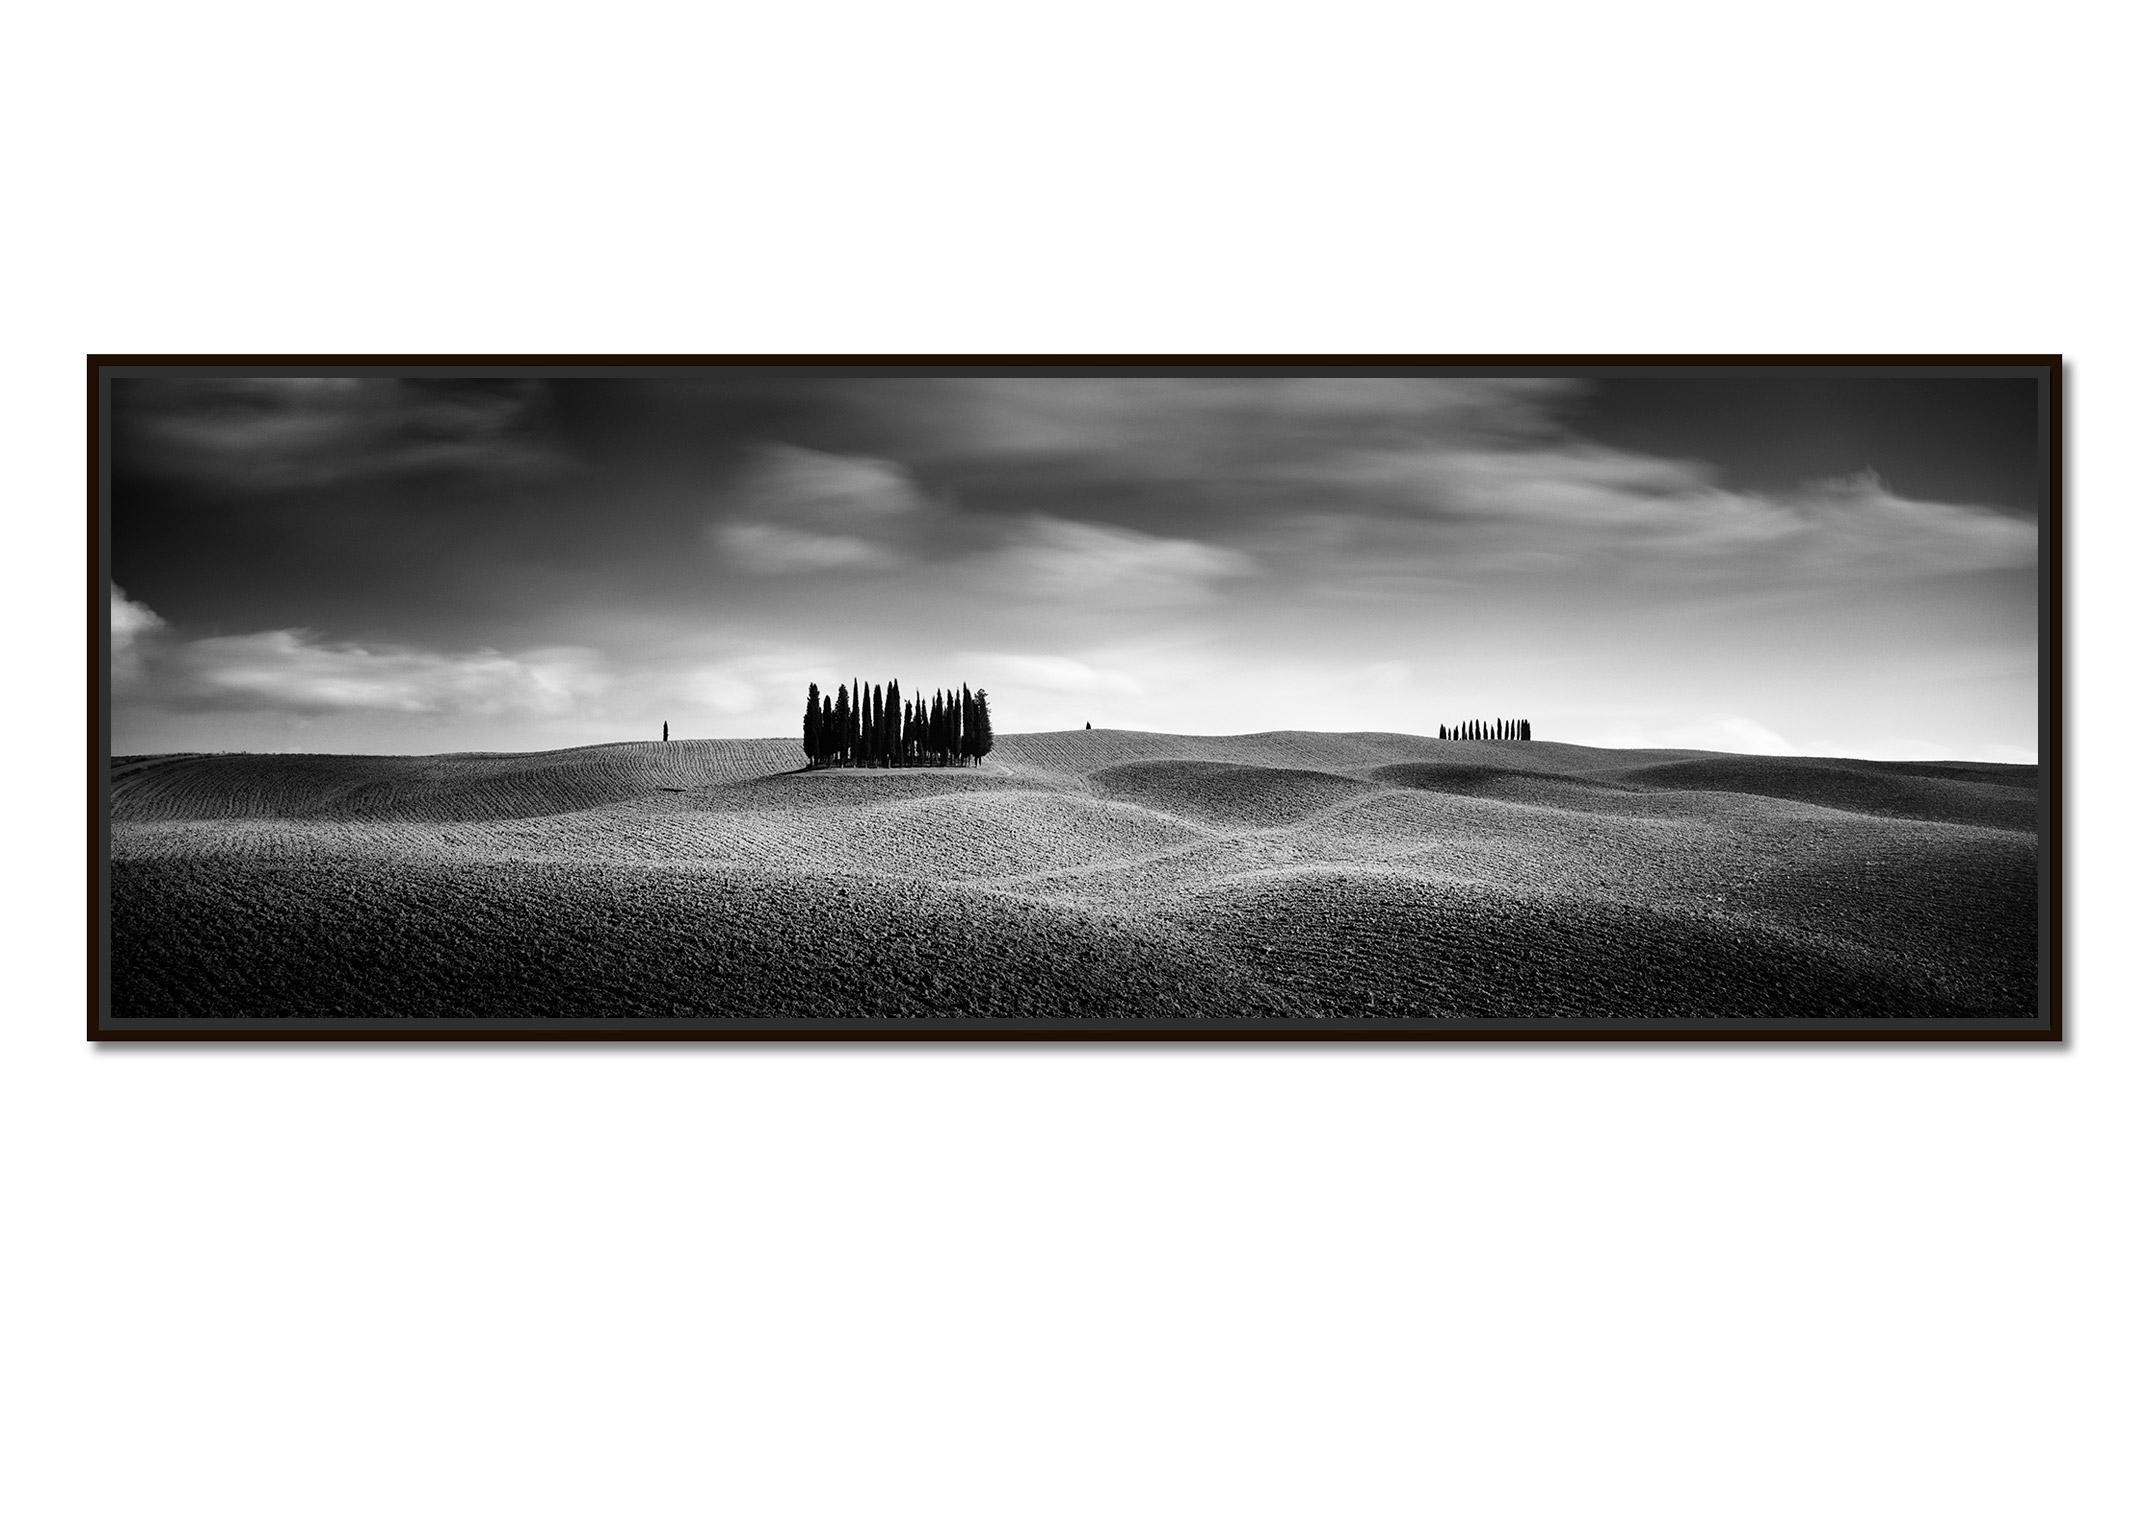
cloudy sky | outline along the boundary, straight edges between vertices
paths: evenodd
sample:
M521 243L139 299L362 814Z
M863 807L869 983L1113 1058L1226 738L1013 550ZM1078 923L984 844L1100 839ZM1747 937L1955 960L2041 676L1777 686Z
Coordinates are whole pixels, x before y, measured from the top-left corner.
M1001 733L1102 725L1194 732L1381 729L1426 733L1459 717L1529 715L1540 738L1866 757L2036 758L2038 397L2024 379L910 378L760 370L640 379L122 379L111 392L112 750L400 752L530 749L636 737L793 735L809 679L987 687Z

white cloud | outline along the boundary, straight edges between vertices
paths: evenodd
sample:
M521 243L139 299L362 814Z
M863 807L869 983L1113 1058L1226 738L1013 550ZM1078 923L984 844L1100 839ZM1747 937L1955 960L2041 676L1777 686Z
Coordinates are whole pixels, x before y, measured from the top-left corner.
M1013 542L973 562L977 591L1102 608L1167 606L1207 600L1218 583L1255 572L1257 563L1243 552L1194 540L1166 538L1034 513L1017 522Z
M1944 743L1930 738L1880 733L1858 739L1833 736L1790 738L1749 717L1730 714L1716 714L1647 728L1628 721L1579 738L1602 747L1692 749L1763 755L1864 760L1878 762L1923 762L1957 760L2005 763L2036 763L2035 750L2008 743L1988 743L1970 752L1950 751Z
M327 643L304 631L288 629L188 640L178 639L158 615L114 586L111 599L114 689L126 702L189 710L272 709L309 715L372 711L399 714L434 714L562 716L602 696L610 683L595 652L559 646L511 655L488 649L459 653Z
M146 606L130 599L116 583L110 587L109 623L110 649L112 676L115 684L132 682L140 676L142 665L142 650L148 640L165 627L165 621Z
M145 605L130 599L116 583L110 587L110 632L114 650L127 647L138 637L164 627L165 622Z
M1877 736L1872 738L1850 741L1838 738L1810 739L1799 744L1796 750L1801 756L1888 761L1936 761L1952 757L1943 744L1928 738L1901 736Z
M710 528L711 540L732 565L750 573L766 575L890 567L905 563L930 503L902 466L886 459L831 454L778 443L764 448L722 494L720 519Z
M723 495L727 512L778 522L802 522L857 529L916 513L927 501L902 465L890 460L863 456L846 456L774 443L763 448Z
M174 647L161 666L178 692L197 705L220 708L267 707L300 712L384 711L394 713L557 716L567 714L602 692L605 681L594 653L580 648L552 648L511 656L487 649L463 654L326 644L302 631L276 630L245 635L194 640Z
M760 706L764 697L763 689L735 670L702 669L662 681L663 698L677 701L689 707L701 707L722 716L745 715Z
M1143 685L1128 672L1093 665L1071 657L1033 654L965 653L958 656L956 662L967 675L989 679L996 688L1020 688L1033 691L1078 696L1133 696L1143 693Z
M1129 470L1172 478L1230 473L1250 464L1324 450L1341 436L1377 441L1439 435L1501 438L1549 431L1553 406L1587 388L1576 381L1551 379L1275 379L1064 378L1056 379L919 381L896 393L874 385L855 391L854 404L900 426L904 436L944 456L1048 461L1072 468L1106 466L1116 477Z
M712 535L719 549L742 571L765 575L820 572L883 567L899 563L902 556L885 544L851 535L824 533L759 522L717 526Z
M1748 754L1787 755L1799 752L1786 737L1759 722L1745 716L1721 713L1656 728L1645 728L1629 723L1593 734L1588 740L1599 746L1618 748L1680 748Z
M1320 468L1305 490L1313 497L1326 485L1361 511L1355 525L1366 531L1365 507L1386 510L1386 542L1451 577L1459 573L1525 572L1608 565L1661 569L1666 576L1747 575L1772 579L1914 577L2030 566L2036 559L2037 533L2031 523L1988 508L1911 500L1894 494L1870 471L1773 495L1727 489L1706 466L1566 440L1518 445L1434 445L1367 451ZM1286 525L1302 533L1303 517Z

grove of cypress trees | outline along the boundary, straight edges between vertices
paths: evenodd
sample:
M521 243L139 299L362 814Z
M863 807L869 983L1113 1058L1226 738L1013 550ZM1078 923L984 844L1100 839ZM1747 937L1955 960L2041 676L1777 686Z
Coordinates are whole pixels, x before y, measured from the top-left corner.
M988 696L984 689L935 689L929 699L922 690L905 695L899 679L868 685L855 678L830 694L821 691L817 682L809 682L800 741L811 766L898 767L913 765L962 766L980 763L994 748L994 733Z

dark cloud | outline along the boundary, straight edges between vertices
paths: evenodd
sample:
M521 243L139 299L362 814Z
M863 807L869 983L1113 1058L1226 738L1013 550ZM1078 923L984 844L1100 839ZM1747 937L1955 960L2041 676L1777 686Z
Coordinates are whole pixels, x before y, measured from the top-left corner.
M964 658L1009 680L1008 730L1063 724L1054 713L1211 730L1387 723L1530 711L1636 739L1716 721L1740 741L2022 743L2034 701L2036 531L1976 469L1935 472L1967 429L1926 403L1766 458L1772 393L1718 380L1701 429L1603 406L1629 383L1531 379L847 378L800 369L633 381L121 381L115 418L114 636L132 719L231 721L249 711L372 724L350 744L389 744L423 725L437 746L517 746L642 734L660 716L714 733L788 732L807 677L966 676ZM1878 651L1901 665L1883 686L1867 659Z
M439 475L518 477L557 472L572 460L544 431L547 388L541 381L429 381L377 378L171 380L146 378L114 381L115 444L123 473L165 477L245 494L280 493L355 482Z

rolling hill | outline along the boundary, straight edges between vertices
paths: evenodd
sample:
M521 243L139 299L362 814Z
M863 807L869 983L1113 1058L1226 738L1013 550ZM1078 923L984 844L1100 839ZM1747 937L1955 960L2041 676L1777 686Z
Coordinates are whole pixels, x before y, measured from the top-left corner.
M110 795L114 1015L124 1017L1368 1018L2016 1017L2036 1011L2038 772L2034 766L1881 763L1301 731L1218 738L1100 730L1005 736L984 766L960 770L806 770L792 739L618 743L542 753L425 756L177 755L113 760Z

